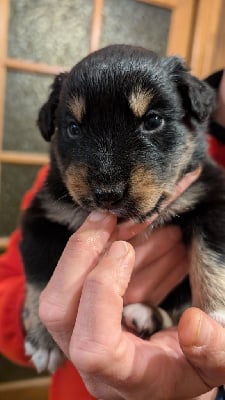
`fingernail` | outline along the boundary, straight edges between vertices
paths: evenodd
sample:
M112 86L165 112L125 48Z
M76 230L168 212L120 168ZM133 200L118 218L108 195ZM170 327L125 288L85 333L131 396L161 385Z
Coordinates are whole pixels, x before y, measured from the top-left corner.
M193 342L193 346L197 347L201 347L208 344L210 342L213 329L209 319L202 313L201 312L199 322L196 331L196 336Z
M117 260L124 258L127 255L129 251L129 247L127 243L123 241L117 241L112 244L108 254Z
M88 220L92 222L99 222L103 220L108 216L109 216L109 213L108 213L104 211L94 211L90 213L88 217Z
M213 329L212 324L211 326L210 321L204 313L199 310L189 314L189 318L185 317L185 320L181 322L180 326L182 331L181 341L183 346L188 347L201 347L208 344L210 342L211 336Z

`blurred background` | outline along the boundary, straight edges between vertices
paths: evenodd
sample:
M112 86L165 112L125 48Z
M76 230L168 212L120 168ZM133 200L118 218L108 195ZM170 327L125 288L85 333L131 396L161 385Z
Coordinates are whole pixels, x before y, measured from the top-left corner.
M201 78L225 66L225 0L134 0L0 0L0 203L0 252L5 250L10 233L17 227L20 201L23 194L30 186L41 166L48 162L48 149L36 126L38 110L47 98L49 87L55 74L67 70L87 54L109 44L122 43L138 45L151 49L162 55L179 55L184 58L194 74ZM0 357L0 382L11 381L34 377L34 373L24 369L15 368ZM31 380L28 385L35 385Z

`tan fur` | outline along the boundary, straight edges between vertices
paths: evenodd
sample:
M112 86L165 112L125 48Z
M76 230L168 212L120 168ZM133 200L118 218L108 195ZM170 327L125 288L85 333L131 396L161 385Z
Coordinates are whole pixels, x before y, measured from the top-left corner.
M87 180L87 168L84 166L75 166L71 165L66 171L65 176L66 184L70 194L75 201L79 204L79 201L81 197L87 197L89 193L89 188Z
M195 205L205 194L205 188L202 182L196 182L188 187L186 191L179 197L167 207L161 211L159 216L157 219L155 226L162 225L166 222L170 221L173 217L187 211L191 210ZM187 142L181 157L178 161L177 175L175 176L174 181L164 183L163 192L168 198L174 194L175 186L180 179L181 173L185 168L189 161L192 155L194 143L193 137L191 131L187 136ZM202 166L199 166L200 171Z
M35 326L40 324L40 319L39 321L38 315L39 299L42 288L38 288L37 286L31 284L27 284L26 291L26 297L24 307L24 311L25 311L23 319L24 326L27 332L28 331L30 330L32 326Z
M83 117L85 113L85 101L82 97L78 97L74 96L70 102L69 107L73 114L77 122L81 123Z
M190 186L181 196L177 198L177 200L170 204L165 208L163 210L163 202L160 208L157 217L147 229L143 233L143 237L148 240L152 232L152 230L167 223L171 221L171 219L182 213L192 209L199 200L204 196L205 192L204 186L200 181Z
M165 195L169 197L173 194L177 181L179 181L181 172L182 172L188 163L192 155L194 143L192 133L188 132L186 145L181 157L177 161L178 166L177 170L177 174L171 182L166 182L162 183L158 181L156 176L150 171L143 166L139 166L134 169L131 175L130 182L130 195L135 201L140 212L144 214L154 207L161 195ZM198 185L193 188L189 188L188 192L183 195L169 207L165 211L159 218L164 222L177 214L177 213L189 210L199 199L204 194L202 185Z
M178 173L184 169L185 169L192 157L192 156L194 149L194 140L192 132L188 131L187 132L187 138L186 143L183 149L182 150L182 154L178 162L179 168ZM177 176L177 180L181 177Z
M174 216L175 216L184 212L186 212L192 209L195 205L205 194L205 188L203 184L204 183L199 182L194 184L187 189L181 196L177 198L177 200L172 203L165 211L169 212Z
M130 195L135 201L138 206L139 210L143 215L153 208L159 199L161 195L160 188L153 174L142 166L138 166L140 167L135 168L131 175L129 184L130 188Z
M192 259L190 275L192 291L192 295L193 305L197 306L209 313L220 310L225 310L225 299L224 295L225 287L225 261L222 263L219 259L216 253L209 249L204 242L203 238L199 237L196 237L193 242L192 247Z
M138 87L130 94L129 101L129 105L133 112L136 117L141 117L144 115L148 108L153 97L153 93L150 91L145 90L139 87Z

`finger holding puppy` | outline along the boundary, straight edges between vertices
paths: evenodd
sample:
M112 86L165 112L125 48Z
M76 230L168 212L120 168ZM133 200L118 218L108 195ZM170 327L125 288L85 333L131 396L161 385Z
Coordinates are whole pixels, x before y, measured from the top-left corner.
M102 252L104 252L116 223L116 218L108 213L98 212L93 212L87 219L78 231L69 240L50 281L40 296L39 315L41 319L66 355L68 355L68 341L71 335L75 319L81 292L83 284L88 273L96 264Z

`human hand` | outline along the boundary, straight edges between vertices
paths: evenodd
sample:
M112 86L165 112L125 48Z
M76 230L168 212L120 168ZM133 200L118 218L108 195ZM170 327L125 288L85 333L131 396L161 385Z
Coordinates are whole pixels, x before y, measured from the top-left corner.
M78 232L73 235L68 243L51 280L41 296L40 303L40 316L57 343L79 371L89 391L97 398L110 399L127 399L131 400L142 399L185 399L192 398L210 390L210 388L221 384L224 380L223 355L219 351L224 348L224 331L216 322L211 320L200 311L195 309L186 311L177 330L159 332L148 341L144 341L129 333L122 330L121 323L123 300L134 264L134 249L128 242L114 242L106 253L102 255L116 226L116 218L106 214L92 214ZM211 335L207 344L205 336L204 322Z
M188 273L189 265L189 256L187 247L183 243L181 230L175 226L167 226L154 231L148 236L139 241L136 237L130 240L135 252L135 262L129 285L124 296L124 304L147 303L157 305L164 300L168 293L172 291L185 277Z

